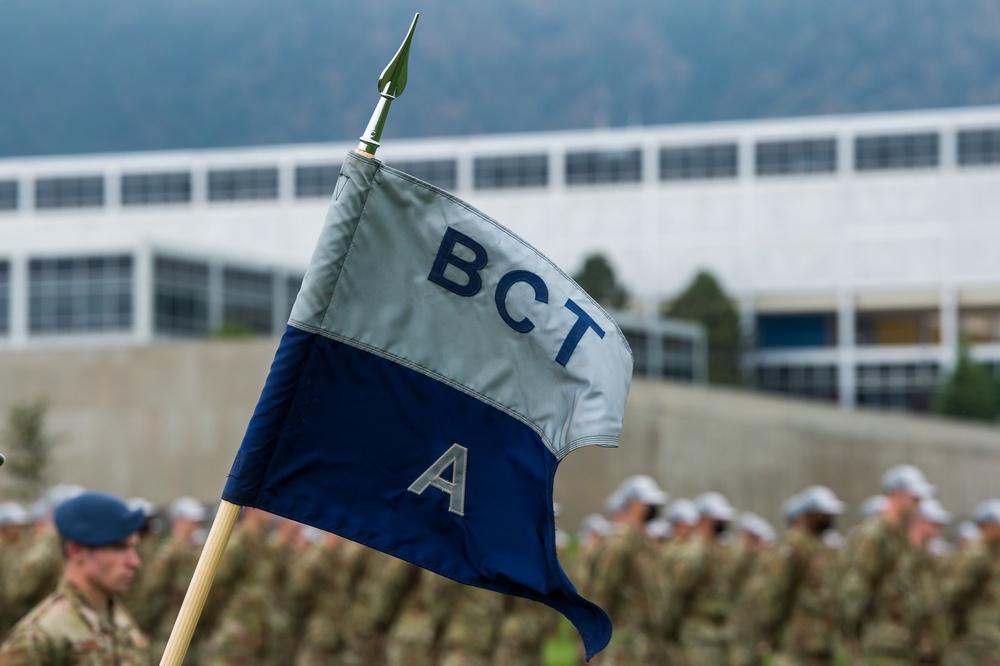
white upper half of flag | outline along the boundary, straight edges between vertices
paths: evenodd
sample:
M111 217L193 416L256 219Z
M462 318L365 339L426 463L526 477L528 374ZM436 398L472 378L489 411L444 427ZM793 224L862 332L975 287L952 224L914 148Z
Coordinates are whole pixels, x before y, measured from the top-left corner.
M494 405L533 427L557 458L588 444L616 447L632 372L632 354L619 328L606 312L546 257L511 232L466 203L430 185L352 152L348 155L316 249L291 315L291 325L321 334L398 362Z

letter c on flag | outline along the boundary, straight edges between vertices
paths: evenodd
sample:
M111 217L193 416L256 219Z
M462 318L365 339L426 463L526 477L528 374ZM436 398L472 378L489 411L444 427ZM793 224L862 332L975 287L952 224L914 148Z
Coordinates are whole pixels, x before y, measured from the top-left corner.
M525 270L514 270L506 274L500 279L495 292L495 301L498 312L503 321L514 330L521 333L529 333L534 327L533 322L526 317L519 321L515 321L510 315L506 307L506 296L510 288L517 282L524 282L529 284L533 287L536 301L543 303L548 303L548 289L542 278L535 274Z

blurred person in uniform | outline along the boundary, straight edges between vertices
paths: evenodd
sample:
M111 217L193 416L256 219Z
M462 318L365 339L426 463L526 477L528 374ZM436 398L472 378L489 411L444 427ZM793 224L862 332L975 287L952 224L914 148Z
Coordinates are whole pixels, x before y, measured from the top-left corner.
M828 487L811 485L785 502L783 514L790 528L763 559L761 566L748 585L742 601L736 628L737 642L734 651L734 664L741 666L760 663L762 654L771 649L773 666L826 666L834 664L839 641L840 619L838 615L837 594L839 579L836 554L824 543L823 536L830 531L836 518L844 513L844 505Z
M374 556L374 551L356 542L344 539L330 553L332 562L336 562L330 587L322 593L316 601L312 613L306 622L300 645L294 662L296 666L324 666L338 663L344 644L344 634L347 625L351 620L350 613L359 589L369 569L369 564Z
M191 581L200 555L203 540L197 536L203 528L207 515L207 510L203 504L193 497L182 497L173 501L167 508L166 515L170 528L170 534L146 566L147 571L141 578L133 596L133 613L138 624L150 637L152 655L156 660L162 655ZM184 660L190 664L194 659L194 650L189 650L189 656Z
M650 662L658 626L658 576L655 570L655 554L645 531L647 523L655 518L657 509L665 504L668 496L651 476L639 474L626 478L608 498L604 507L612 517L613 531L602 542L595 555L590 577L585 586L585 595L608 613L615 628L609 644L599 657L598 664L637 664Z
M921 501L910 523L908 537L911 545L908 577L910 584L910 601L906 604L911 617L912 636L910 640L914 647L914 661L919 664L942 664L949 633L942 581L946 569L933 551L935 540L939 540L943 530L951 522L951 514L934 498Z
M441 666L492 666L504 613L505 595L485 589L454 583L460 586L456 593L456 598L452 613L445 626L441 641Z
M143 498L133 497L125 500L126 506L133 511L138 510L142 511L145 518L143 525L137 532L139 539L137 551L143 564L136 573L135 578L127 591L121 594L120 598L130 612L145 635L149 636L153 629L150 623L143 621L142 612L146 607L145 600L139 602L141 591L144 587L144 579L148 572L150 563L152 563L161 544L160 536L153 527L156 510L152 502Z
M386 666L433 666L439 662L442 636L463 586L459 583L427 570L420 570L415 588L404 601L397 620L388 632Z
M882 479L882 490L887 499L883 512L862 522L848 544L842 588L843 625L845 645L852 655L862 655L865 664L891 665L913 663L914 651L906 618L912 615L906 604L911 602L906 566L912 551L908 537L910 522L922 500L933 498L935 490L919 469L911 465L899 465L886 471Z
M955 539L956 545L959 550L964 550L975 544L981 538L981 532L978 526L972 521L963 521L956 526L955 531Z
M570 560L566 565L568 575L577 587L581 587L591 578L593 564L600 545L604 538L612 532L613 528L610 521L599 513L591 513L584 517L577 535L578 547Z
M653 543L654 547L658 547L671 539L673 535L673 531L669 522L664 518L659 517L652 520L647 523L645 531L647 536Z
M775 539L775 531L768 521L753 512L743 512L736 521L737 533L735 542L729 545L730 553L728 560L729 570L726 574L729 580L731 596L734 602L738 600L747 582L751 576L757 564L761 554L771 546Z
M54 590L61 576L63 564L59 538L53 523L54 512L64 501L78 496L86 490L80 486L63 484L50 488L45 495L33 504L30 512L33 525L22 537L24 544L20 547L17 560L8 572L5 595L6 615L15 620L23 615ZM0 636L4 635L10 626L1 626Z
M945 585L945 598L952 624L953 638L944 662L950 666L975 666L1000 664L1000 499L990 499L979 504L973 512L972 520L980 529L980 539L957 555L952 575Z
M728 664L731 639L730 614L732 599L727 562L728 552L720 542L736 512L724 496L717 492L707 492L694 499L700 519L695 535L680 547L672 558L672 568L666 572L669 582L664 615L664 629L669 639L676 639L683 654L684 663L692 666Z
M145 519L140 511L132 511L118 498L101 493L87 492L62 502L55 512L54 519L66 565L56 589L20 620L0 647L0 663L5 666L94 665L138 666L150 664L148 642L116 596L128 588L140 563L136 547L139 538L135 534Z
M525 598L504 595L504 611L497 639L497 645L493 657L493 663L497 666L536 666L542 662L542 652L545 641L554 634L560 617L556 611L542 604Z
M675 566L674 557L682 550L682 546L695 536L700 519L699 512L693 501L685 498L677 498L666 507L664 518L670 524L672 535L670 539L659 546L655 555L654 569L658 578L660 607L659 612L666 613L672 608L676 608L679 602L670 599L669 595L674 592L670 573ZM656 649L663 653L665 663L683 663L678 637L666 631L668 622L660 621L662 630L656 641Z
M19 561L24 544L27 540L24 536L27 527L31 522L27 511L20 505L14 502L0 503L0 641L19 617L12 605L8 601L8 593L6 580L12 578L16 564Z

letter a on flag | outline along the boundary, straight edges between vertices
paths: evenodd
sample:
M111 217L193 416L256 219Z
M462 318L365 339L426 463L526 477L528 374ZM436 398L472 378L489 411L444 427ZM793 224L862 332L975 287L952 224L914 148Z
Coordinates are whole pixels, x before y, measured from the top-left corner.
M590 445L616 447L632 371L631 351L613 320L568 277L526 242L460 199L353 151L346 158L321 235L223 494L226 501L275 513L340 535L463 583L540 601L567 615L580 632L589 658L609 642L612 625L603 610L580 596L561 568L555 553L553 482L559 460L575 449Z

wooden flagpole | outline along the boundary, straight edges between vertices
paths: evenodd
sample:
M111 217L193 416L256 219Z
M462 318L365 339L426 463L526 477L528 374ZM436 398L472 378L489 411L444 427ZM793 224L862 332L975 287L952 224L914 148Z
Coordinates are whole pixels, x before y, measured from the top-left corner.
M241 507L235 504L222 500L213 522L212 526L161 659L160 666L181 666L202 611L221 559L227 546ZM409 49L419 14L416 14L400 48L380 76L378 83L380 99L356 151L371 158L375 155L392 100L401 94L406 84Z
M178 666L182 664L220 562L224 553L240 511L240 506L223 500L220 504L177 618L172 629L163 655L159 666Z

